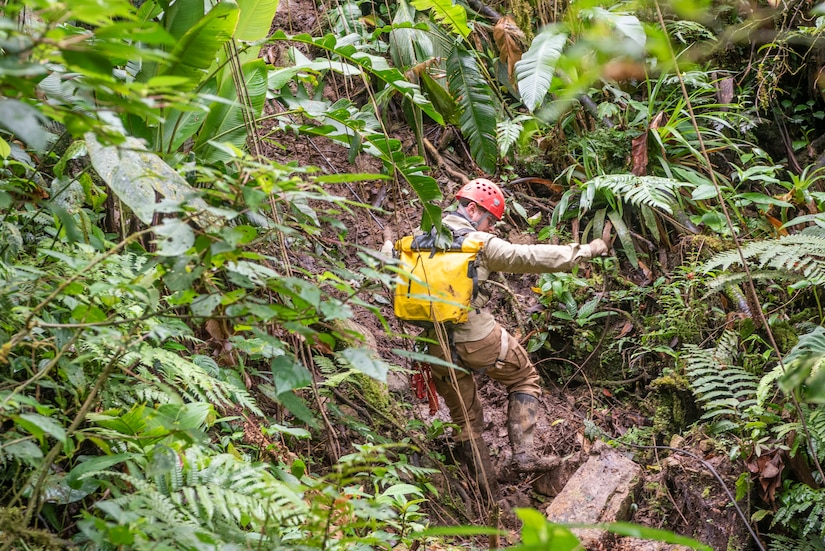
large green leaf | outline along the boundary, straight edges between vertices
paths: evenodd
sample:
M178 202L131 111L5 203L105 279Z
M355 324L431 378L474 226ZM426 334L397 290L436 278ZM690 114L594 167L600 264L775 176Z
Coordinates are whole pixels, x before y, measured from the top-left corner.
M179 40L191 29L196 26L205 13L203 0L176 0L163 11L163 20L164 26L175 39Z
M426 33L411 26L415 20L415 11L406 0L399 0L393 20L393 27L389 34L389 52L396 67L408 68L430 57L419 58L417 45L419 40L426 50L432 51L432 46Z
M209 207L204 200L195 196L198 192L188 184L185 179L155 154L148 152L138 139L127 137L121 146L109 145L104 147L93 133L87 133L85 137L86 144L92 164L98 174L125 205L129 207L143 224L151 224L156 207L156 192L168 199L179 201L187 199L190 206L200 211L205 211Z
M498 154L496 135L498 105L495 94L479 70L474 56L461 46L456 46L447 61L448 85L451 94L456 97L462 110L460 116L460 130L469 143L472 155L481 170L489 174L494 174L497 168Z
M236 40L255 41L263 39L269 34L272 22L279 4L279 0L238 0L238 5L240 9L240 16L235 34Z
M0 128L6 129L33 149L39 152L45 149L47 141L47 135L43 125L47 119L36 109L27 104L14 99L0 99Z
M214 7L180 38L172 52L172 60L160 67L158 74L181 76L188 78L198 83L205 79L208 70L216 61L218 52L227 41L232 38L239 19L239 8L234 2L224 0Z
M253 44L245 44L236 48L225 48L221 55L219 66L226 59L226 55L230 52L238 52L238 66L242 66L250 61L258 58L260 53L260 45L256 41L261 41L268 36L275 13L279 4L279 0L237 0L240 12L238 23L233 36L235 41L249 42ZM231 77L230 64L226 64L218 76L218 81L222 83L224 79Z
M387 364L376 354L374 350L367 348L346 348L338 354L344 358L357 370L381 382L385 382L389 368Z
M460 111L459 106L455 99L441 84L437 82L427 73L423 72L420 76L421 86L427 93L435 108L444 118L450 124L458 125L459 121L458 115Z
M462 6L454 3L450 0L413 0L412 5L417 9L421 11L431 10L431 13L438 22L445 24L454 32L458 34L463 38L467 38L471 31L467 23L466 9Z
M218 93L223 100L212 104L209 114L199 132L196 141L195 149L200 151L201 158L208 160L228 160L228 155L220 149L208 146L208 142L213 141L223 143L230 143L240 148L246 143L247 133L244 121L243 105L239 102L237 92L232 79L226 79ZM243 66L244 87L252 112L248 114L251 119L257 119L262 111L266 97L267 87L266 65L262 59L256 59Z
M617 238L622 245L623 251L634 268L639 269L639 262L632 236L632 235L619 212L611 209L606 213L612 223L617 234Z
M44 436L47 434L53 437L60 442L66 442L67 435L64 427L57 421L49 417L35 413L26 413L13 416L12 417L16 425L22 428L30 433L40 440L41 444L44 442Z
M171 5L162 0L148 0L139 7L138 18L145 23L151 21L162 18L163 28L169 33L171 40L160 51L164 54L162 59L168 57L168 52L172 50L185 33L195 26L204 15L204 5L202 0L178 0ZM140 64L140 69L136 76L137 80L145 82L158 75L164 61L159 59L145 61Z
M161 225L155 227L154 232L157 237L155 241L157 248L157 254L161 256L172 257L176 257L184 255L193 245L195 240L195 235L190 225L176 218L166 218Z
M163 122L161 129L161 140L153 145L155 150L167 152L173 152L178 150L184 142L198 132L209 114L209 100L215 97L217 92L215 79L210 79L202 84L197 95L193 99L189 106L185 109L180 106L173 105L164 110Z
M555 26L549 26L535 37L528 50L515 65L515 75L518 85L518 89L525 106L531 113L542 104L549 89L556 65L568 36Z
M622 48L627 55L641 55L644 53L647 37L643 26L638 18L633 15L612 12L600 7L596 7L588 10L582 10L582 16L591 15L596 20L604 23L610 26L616 38L621 42ZM616 47L615 41L612 47Z

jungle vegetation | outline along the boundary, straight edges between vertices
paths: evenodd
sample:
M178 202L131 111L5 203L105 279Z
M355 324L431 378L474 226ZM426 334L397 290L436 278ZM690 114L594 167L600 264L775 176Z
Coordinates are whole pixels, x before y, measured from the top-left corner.
M410 345L381 356L352 322L371 315L392 335L385 305L394 274L340 221L342 213L385 214L341 190L366 181L409 203L422 229L439 228L446 191L433 175L447 173L432 145L433 131L447 138L466 175L488 175L506 183L509 221L543 242L597 237L609 222L615 233L615 254L589 273L541 275L534 290L545 309L531 314L530 352L549 355L562 339L572 366L587 360L594 379L634 381L634 393L645 393L664 379L683 388L699 408L694 416L656 411L655 423L633 434L639 443L660 443L700 425L733 462L754 467L740 478L736 496L750 503L748 521L761 530L760 548L825 549L825 392L823 287L825 283L825 131L823 7L810 2L691 0L620 2L506 0L495 5L447 0L318 3L319 26L309 34L271 26L279 0L71 0L4 0L0 5L0 469L0 549L398 549L446 537L490 533L479 526L435 527L425 506L436 492L425 469L409 458L437 427L410 426L387 432L345 418L335 399L354 388L380 411L391 411L382 383L420 356ZM277 163L261 152L288 137L333 142L376 161L376 172L327 173L296 158ZM523 549L573 549L576 537L524 510ZM363 438L344 444L328 437L330 461L314 456L318 434L334 433L343 422ZM543 213L530 202L540 188L555 205ZM262 49L276 47L285 54L276 64L261 57ZM312 270L296 263L301 256L313 258ZM394 134L400 120L412 140ZM329 86L351 92L330 97Z

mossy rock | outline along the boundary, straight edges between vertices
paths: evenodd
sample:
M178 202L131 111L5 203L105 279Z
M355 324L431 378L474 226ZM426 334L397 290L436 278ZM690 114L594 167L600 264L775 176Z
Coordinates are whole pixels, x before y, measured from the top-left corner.
M664 436L666 440L673 434L679 433L700 418L701 410L696 406L695 397L690 387L689 381L683 376L673 373L667 373L652 381L649 387L652 393L650 398L654 412L654 419L653 424L655 433Z

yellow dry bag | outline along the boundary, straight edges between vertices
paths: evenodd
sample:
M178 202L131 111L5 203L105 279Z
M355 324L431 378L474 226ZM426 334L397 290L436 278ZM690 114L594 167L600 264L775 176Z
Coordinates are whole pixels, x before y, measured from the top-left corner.
M396 241L395 250L402 271L394 292L394 313L398 318L420 325L430 325L436 321L448 324L463 323L467 321L471 302L477 291L476 258L483 245L482 241L465 238L471 230L455 232L453 242L448 249L436 249L434 234L407 236Z

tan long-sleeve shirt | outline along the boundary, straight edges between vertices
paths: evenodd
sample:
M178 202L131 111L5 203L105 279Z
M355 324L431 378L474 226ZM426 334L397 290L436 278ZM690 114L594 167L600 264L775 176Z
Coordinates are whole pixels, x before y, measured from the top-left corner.
M514 244L486 232L473 231L466 237L483 241L484 245L477 259L479 282L486 281L493 272L521 273L538 273L568 271L581 261L592 258L590 246L585 244L554 245L546 244ZM496 322L493 314L484 308L491 297L481 284L480 291L472 303L473 308L466 323L456 326L454 330L454 342L469 342L483 339L494 329ZM448 214L442 222L454 230L465 228L474 229L469 221L458 214Z

